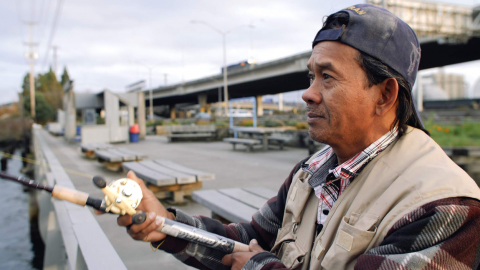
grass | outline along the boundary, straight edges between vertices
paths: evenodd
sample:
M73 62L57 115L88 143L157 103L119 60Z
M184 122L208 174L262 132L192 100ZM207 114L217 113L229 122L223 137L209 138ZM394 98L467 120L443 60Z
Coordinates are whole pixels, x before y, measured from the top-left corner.
M462 124L456 125L444 125L436 124L431 117L425 123L426 129L430 132L431 136L439 145L444 146L456 147L471 146L480 146L480 122L466 122Z

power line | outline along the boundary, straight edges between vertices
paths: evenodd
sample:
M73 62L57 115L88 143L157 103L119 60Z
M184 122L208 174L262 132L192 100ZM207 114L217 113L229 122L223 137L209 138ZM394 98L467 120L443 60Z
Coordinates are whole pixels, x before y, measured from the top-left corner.
M58 0L56 7L54 19L52 24L52 28L50 32L48 44L48 46L46 47L44 60L42 66L42 70L44 69L46 62L47 64L50 48L50 47L52 43L54 35L55 35L56 27L57 26L63 4L63 0Z

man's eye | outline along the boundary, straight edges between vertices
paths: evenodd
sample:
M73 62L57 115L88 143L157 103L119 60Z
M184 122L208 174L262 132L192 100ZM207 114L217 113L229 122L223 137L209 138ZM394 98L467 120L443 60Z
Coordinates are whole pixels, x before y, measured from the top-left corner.
M314 75L310 73L308 74L307 75L308 79L309 77L310 84L312 84L314 80Z
M321 74L323 75L324 79L326 79L333 78L333 77L326 73Z

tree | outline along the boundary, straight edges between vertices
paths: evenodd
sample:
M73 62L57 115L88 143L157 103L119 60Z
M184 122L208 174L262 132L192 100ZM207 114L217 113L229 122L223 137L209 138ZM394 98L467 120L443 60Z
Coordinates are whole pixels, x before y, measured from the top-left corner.
M39 74L37 80L36 87L36 91L43 93L47 102L48 102L55 111L63 108L63 89L58 81L54 72L50 68L49 72L43 74Z
M47 101L44 94L40 92L36 92L35 95L35 118L36 122L43 124L44 124L49 121L53 121L55 118L55 111L52 107ZM28 115L30 115L30 97L28 94L24 99L24 112Z
M62 87L66 84L65 83L69 82L70 80L70 78L66 67L64 67L64 70L62 75L61 76L61 81L60 83Z

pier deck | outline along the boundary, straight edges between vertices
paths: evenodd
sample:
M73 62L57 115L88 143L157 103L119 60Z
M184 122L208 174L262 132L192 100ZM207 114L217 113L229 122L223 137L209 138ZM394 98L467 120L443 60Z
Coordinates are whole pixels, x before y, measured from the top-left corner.
M199 170L211 172L216 175L216 180L203 182L203 189L233 188L262 186L277 191L296 163L307 156L307 149L289 148L285 151L270 151L250 153L231 151L231 146L223 142L186 142L170 144L165 136L148 136L146 140L133 144L118 144L114 146L123 147L146 154L151 159L166 159ZM116 218L111 215L104 215L96 217L101 227L128 269L154 269L160 267L164 269L193 269L178 261L172 256L161 251L152 252L147 243L132 240L126 233L124 228L120 227L116 224ZM69 175L76 188L98 197L104 196L92 183L87 175L101 175L110 180L126 177L124 173L118 173L109 171L99 163L83 157L79 145L66 143L62 137L55 137L41 130L43 137ZM190 200L187 205L177 207L188 213L209 216L211 211ZM80 172L74 173L69 170Z

